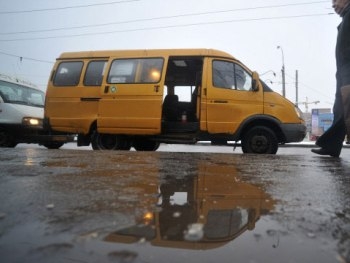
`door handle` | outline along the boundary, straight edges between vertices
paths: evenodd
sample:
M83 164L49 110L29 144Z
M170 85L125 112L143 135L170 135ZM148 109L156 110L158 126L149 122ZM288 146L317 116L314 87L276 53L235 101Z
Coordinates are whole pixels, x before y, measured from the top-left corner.
M94 101L98 101L102 98L96 97L81 97L80 100L83 101L88 101L89 102Z
M160 86L159 85L155 85L154 88L155 93L156 92L160 92L159 91Z
M215 100L212 102L217 103L228 103L228 101L226 100Z

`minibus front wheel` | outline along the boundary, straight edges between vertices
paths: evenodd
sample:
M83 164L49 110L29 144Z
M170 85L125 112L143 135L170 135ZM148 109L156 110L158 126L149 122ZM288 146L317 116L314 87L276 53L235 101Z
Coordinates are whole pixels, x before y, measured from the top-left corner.
M109 134L104 134L96 132L94 132L91 142L93 150L130 150L131 146L130 141L125 138L121 135Z
M267 127L263 126L257 126L252 128L243 136L242 141L242 149L243 153L269 154L276 154L276 153L278 149L278 141L276 136L273 130Z

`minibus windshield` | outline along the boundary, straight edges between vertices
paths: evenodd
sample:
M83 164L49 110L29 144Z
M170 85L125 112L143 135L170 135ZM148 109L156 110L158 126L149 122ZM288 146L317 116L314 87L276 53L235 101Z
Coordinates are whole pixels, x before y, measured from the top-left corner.
M6 103L18 104L31 106L38 107L44 107L44 102L45 96L44 92L28 87L18 84L16 84L0 80L0 95L3 101Z

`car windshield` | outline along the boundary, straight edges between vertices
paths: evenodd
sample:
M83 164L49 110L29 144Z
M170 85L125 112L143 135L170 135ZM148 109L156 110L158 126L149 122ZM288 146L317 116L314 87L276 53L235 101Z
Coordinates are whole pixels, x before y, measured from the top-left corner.
M45 95L43 91L38 90L18 84L11 83L4 81L0 81L0 95L4 102L7 103L26 105L38 107L44 107L44 103Z

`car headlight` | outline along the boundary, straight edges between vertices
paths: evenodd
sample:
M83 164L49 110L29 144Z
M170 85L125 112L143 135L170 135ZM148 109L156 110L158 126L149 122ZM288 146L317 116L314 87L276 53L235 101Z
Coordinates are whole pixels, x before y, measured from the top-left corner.
M297 115L300 119L303 119L303 114L301 110L296 106L294 107L295 109L295 111Z
M22 124L26 126L42 127L43 125L43 120L39 118L28 117L24 117L22 120Z

